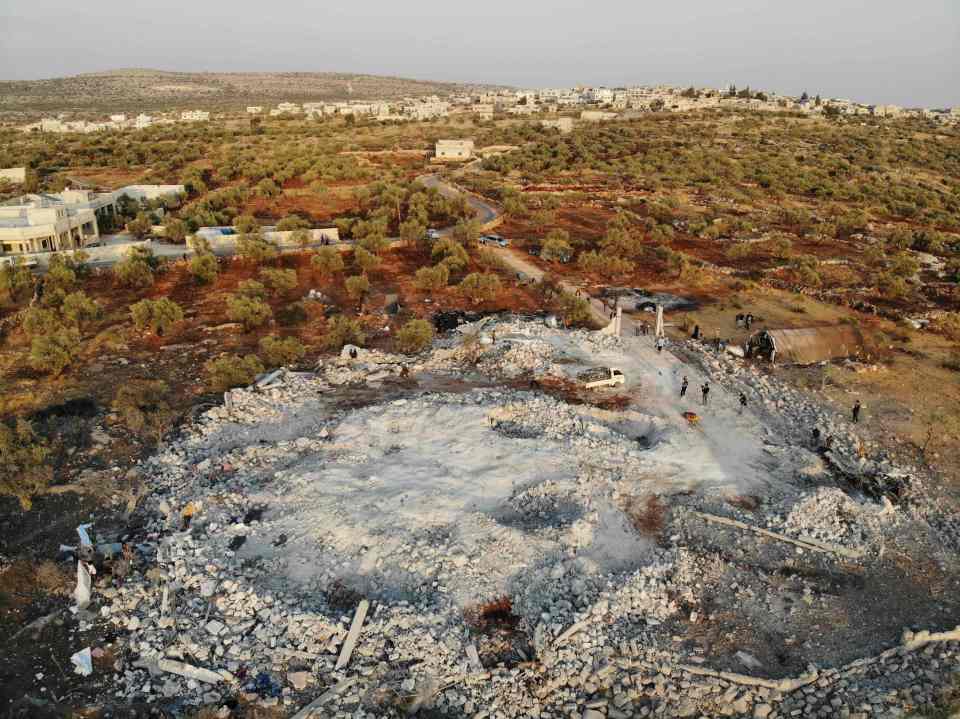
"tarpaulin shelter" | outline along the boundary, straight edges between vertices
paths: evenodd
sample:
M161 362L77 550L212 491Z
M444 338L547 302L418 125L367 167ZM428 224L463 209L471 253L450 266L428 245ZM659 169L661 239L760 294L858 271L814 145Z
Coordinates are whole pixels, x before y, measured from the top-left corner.
M791 329L762 330L752 334L746 343L747 356L762 356L770 358L774 355L778 363L805 365L860 355L864 348L863 336L855 326L847 324L829 326Z

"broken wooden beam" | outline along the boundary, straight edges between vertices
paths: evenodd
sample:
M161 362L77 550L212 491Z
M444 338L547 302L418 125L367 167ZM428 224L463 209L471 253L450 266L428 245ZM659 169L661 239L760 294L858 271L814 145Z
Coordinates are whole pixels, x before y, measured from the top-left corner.
M782 542L791 544L808 550L834 554L852 559L860 559L865 553L862 549L854 549L815 540L799 540L733 519L691 510L691 514L712 523L724 525L748 531Z
M365 599L359 603L346 638L337 661L335 668L337 670L344 668L349 663L351 655L359 637L369 606L369 601Z
M322 695L305 706L290 719L308 719L324 705L336 696L352 686L359 680L355 677L342 680L322 694Z

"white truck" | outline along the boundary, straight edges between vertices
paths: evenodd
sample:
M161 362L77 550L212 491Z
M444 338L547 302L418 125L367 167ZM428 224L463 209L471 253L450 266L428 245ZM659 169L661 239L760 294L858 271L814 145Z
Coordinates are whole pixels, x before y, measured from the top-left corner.
M594 389L604 387L612 387L625 384L625 377L622 371L618 368L604 367L596 367L585 371L578 375L578 379L586 389Z

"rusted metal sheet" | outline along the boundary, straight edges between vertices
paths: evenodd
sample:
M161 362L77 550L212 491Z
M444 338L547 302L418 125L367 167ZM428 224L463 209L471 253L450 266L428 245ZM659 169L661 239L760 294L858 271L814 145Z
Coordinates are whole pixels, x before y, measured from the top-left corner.
M755 334L751 339L751 343L762 334L766 334L773 343L776 350L776 362L792 364L809 364L860 355L863 349L863 338L857 327L847 324L833 326L791 329L765 330Z

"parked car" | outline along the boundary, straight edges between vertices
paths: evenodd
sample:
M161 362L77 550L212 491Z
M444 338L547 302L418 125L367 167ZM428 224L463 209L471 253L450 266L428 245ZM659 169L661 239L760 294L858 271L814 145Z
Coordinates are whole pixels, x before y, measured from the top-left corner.
M426 235L427 239L433 241L440 239L441 236L439 230L431 228L427 230Z
M625 377L622 371L617 368L603 367L597 367L584 371L577 377L586 389L593 389L603 387L611 387L625 384Z
M5 266L13 266L16 262L17 256L6 256L4 257L0 257L0 267ZM22 266L29 268L38 267L38 261L34 258L19 258Z

